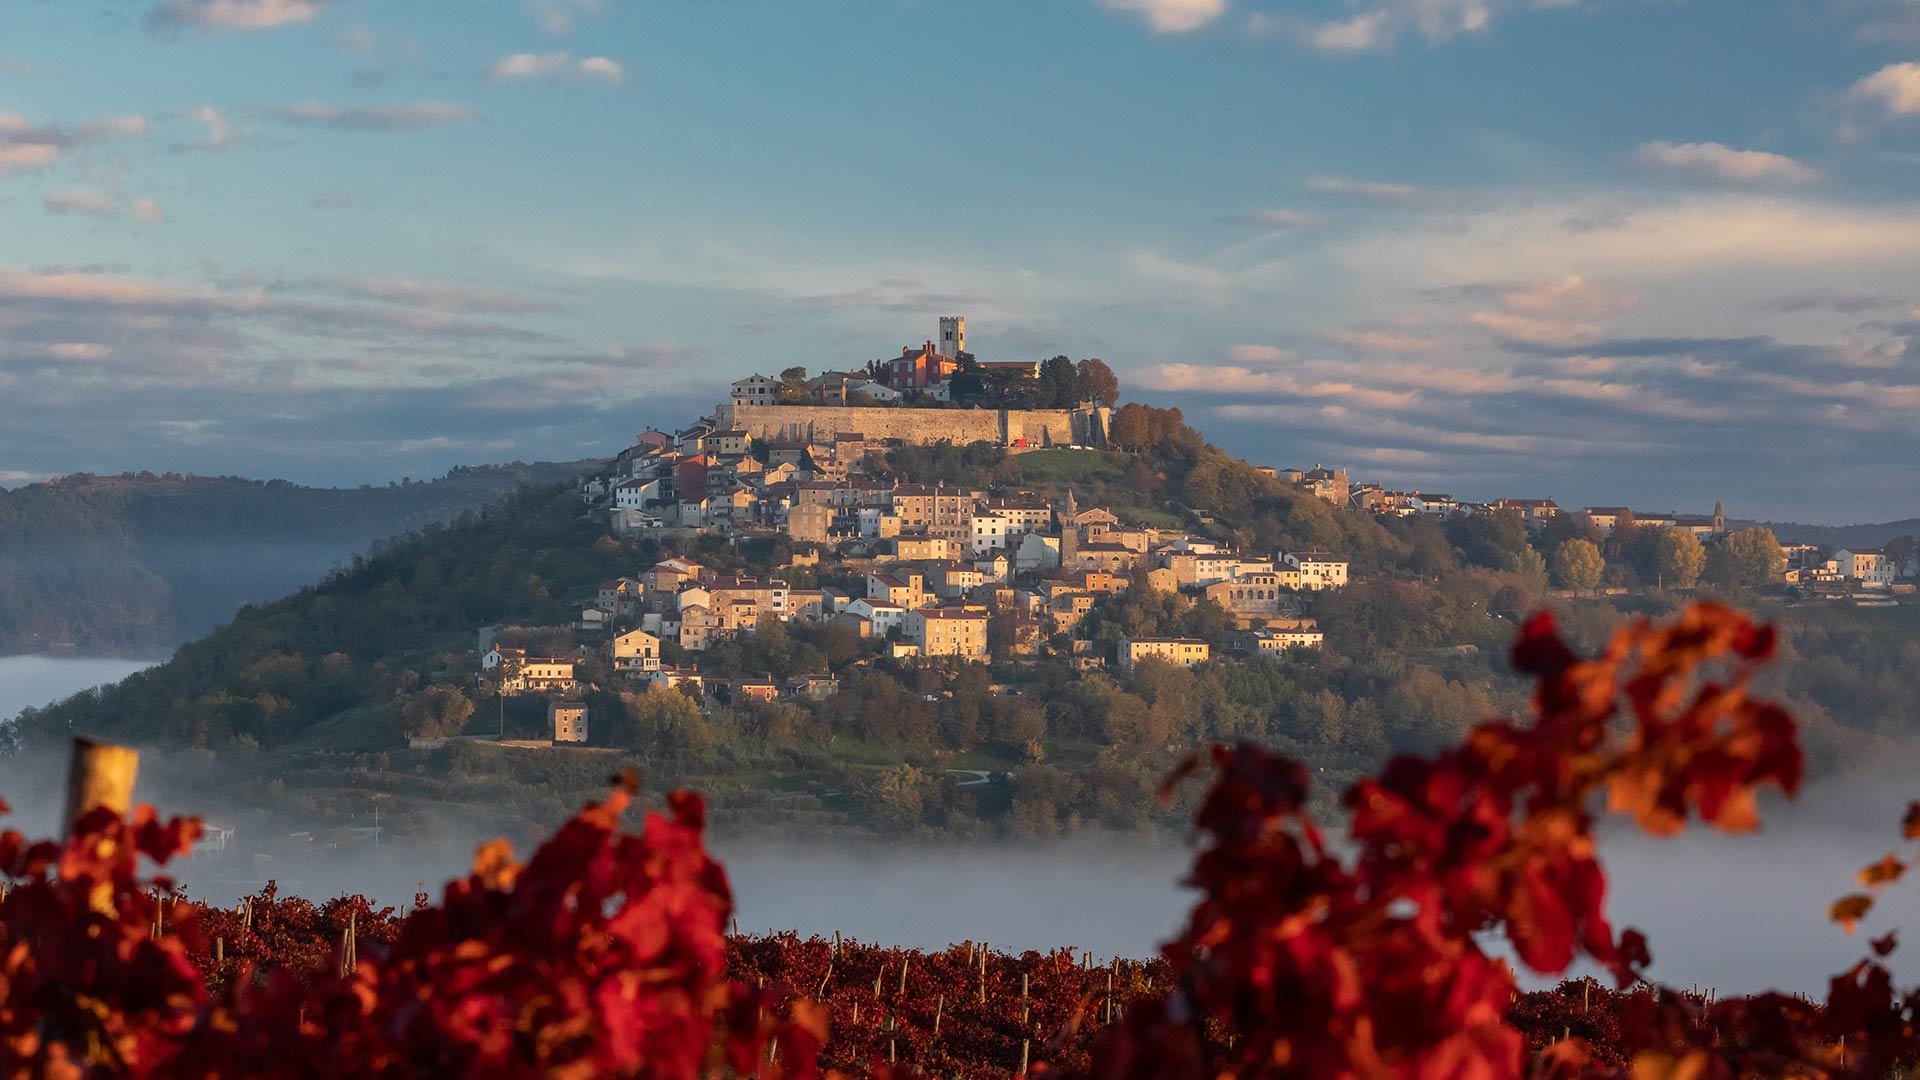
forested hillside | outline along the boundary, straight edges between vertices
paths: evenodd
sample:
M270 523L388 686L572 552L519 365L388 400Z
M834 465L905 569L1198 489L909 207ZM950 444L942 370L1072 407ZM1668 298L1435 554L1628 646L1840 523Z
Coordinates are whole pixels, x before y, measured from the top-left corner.
M275 599L318 580L332 567L381 538L410 532L500 499L519 485L570 479L594 463L540 463L456 469L440 479L347 489L309 488L287 482L142 473L107 477L81 474L0 493L0 655L66 646L88 653L151 655L200 635L227 621L241 605Z
M379 820L398 834L429 828L452 807L472 826L525 834L549 827L624 761L645 769L652 784L689 784L710 792L721 825L958 837L1043 836L1086 828L1128 831L1179 821L1152 797L1159 779L1193 745L1243 739L1283 749L1320 769L1329 792L1396 752L1433 749L1491 713L1521 707L1524 688L1505 663L1520 613L1554 606L1572 640L1590 650L1631 616L1669 614L1696 591L1753 604L1783 629L1782 659L1766 680L1801 716L1816 773L1875 758L1920 738L1920 630L1914 608L1791 607L1730 556L1707 560L1697 591L1634 585L1664 574L1662 532L1624 530L1592 544L1625 594L1574 599L1548 589L1547 556L1571 542L1561 527L1530 532L1510 513L1439 520L1345 513L1226 456L1183 427L1140 453L1054 451L1012 456L992 446L898 448L876 467L904 479L1032 490L1110 509L1124 520L1172 523L1255 549L1327 547L1351 557L1357 580L1311 600L1326 648L1234 657L1228 618L1214 603L1133 586L1097 600L1079 629L1088 658L1110 657L1120 637L1175 635L1208 641L1217 659L1197 667L1085 668L1064 638L1026 660L996 648L991 664L919 665L885 659L883 643L837 623L775 622L691 656L672 649L662 662L695 663L711 679L832 675L839 693L821 700L695 699L616 677L592 637L572 627L600 583L679 554L722 573L776 574L798 587L861 591L865 581L792 561L786 536L614 537L568 484L524 489L501 503L383 545L286 599L242 609L232 622L120 685L24 715L11 728L15 767L81 731L153 748L155 776L215 799L233 814L319 824ZM547 718L539 696L496 696L481 678L475 630L486 625L538 655L579 655L594 749L520 753L462 741L436 751L408 750L409 735L537 736Z

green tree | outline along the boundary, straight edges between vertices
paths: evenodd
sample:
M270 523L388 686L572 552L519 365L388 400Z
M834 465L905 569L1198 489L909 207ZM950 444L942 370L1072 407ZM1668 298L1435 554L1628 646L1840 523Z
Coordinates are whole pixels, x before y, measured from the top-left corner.
M1707 552L1692 531L1675 529L1663 529L1655 542L1654 551L1654 567L1662 585L1689 589L1698 582L1707 565Z
M1081 381L1073 363L1067 356L1059 355L1041 362L1035 400L1040 407L1073 408L1082 398Z
M1575 538L1563 541L1555 550L1552 561L1552 576L1559 584L1578 593L1596 589L1601 582L1605 567L1605 562L1596 544L1586 539Z
M1120 391L1119 381L1111 369L1098 358L1088 358L1080 362L1077 369L1079 397L1110 407L1117 403Z
M776 399L782 403L804 403L808 398L808 389L807 384L808 370L800 365L784 369L779 375L779 385L776 391Z
M1786 566L1786 556L1770 529L1760 526L1753 526L1732 533L1725 538L1722 545L1730 561L1736 584L1749 587L1759 587L1780 582Z

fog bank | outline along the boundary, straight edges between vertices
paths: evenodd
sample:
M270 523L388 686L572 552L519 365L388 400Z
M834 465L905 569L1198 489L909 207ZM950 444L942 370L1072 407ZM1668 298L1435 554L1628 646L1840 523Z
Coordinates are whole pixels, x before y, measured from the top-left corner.
M0 720L11 719L24 708L45 706L81 691L116 682L128 675L154 665L159 660L31 655L0 656Z

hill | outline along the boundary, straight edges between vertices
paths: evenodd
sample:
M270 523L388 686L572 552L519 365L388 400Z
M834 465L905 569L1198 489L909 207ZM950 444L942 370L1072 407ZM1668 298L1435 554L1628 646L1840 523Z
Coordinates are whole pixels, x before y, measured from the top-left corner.
M1856 548L1878 548L1897 538L1905 536L1920 536L1920 518L1909 518L1892 522L1834 526L1812 525L1796 523L1771 523L1767 525L1783 543L1799 543L1819 545L1834 549L1845 547Z
M380 538L404 534L500 499L521 485L571 479L598 463L541 463L456 469L436 480L344 489L311 488L287 482L143 473L114 476L76 475L0 493L0 655L62 647L95 654L152 655L206 633L231 618L242 605L277 598L320 579L328 570Z
M1644 543L1607 541L1606 558L1628 590L1608 598L1557 599L1545 589L1544 556L1561 538L1504 515L1438 521L1347 512L1229 457L1184 426L1138 451L1053 450L1014 455L990 444L894 447L862 461L874 481L955 485L1107 509L1128 526L1169 529L1254 552L1332 550L1351 560L1351 585L1295 597L1325 634L1325 646L1240 657L1229 614L1196 590L1161 591L1140 580L1095 597L1071 630L1056 629L1013 652L1015 615L1001 607L990 624L988 663L889 660L887 638L859 636L845 621L770 621L694 652L666 641L660 663L699 668L712 690L700 701L614 673L598 633L574 628L606 580L637 575L669 555L695 560L715 576L781 577L795 590L828 588L863 596L876 556L851 539L804 561L776 530L614 534L571 484L534 487L383 544L279 601L242 608L232 621L118 686L24 714L6 730L12 790L27 790L69 733L84 732L148 747L152 780L232 823L273 824L284 832L378 820L395 835L429 835L449 822L526 837L549 827L623 762L643 768L650 786L691 785L711 793L717 826L973 838L1042 836L1089 827L1128 833L1180 820L1152 797L1159 779L1193 745L1246 738L1304 758L1325 774L1328 794L1397 751L1430 749L1492 712L1521 709L1524 688L1504 662L1516 612L1552 605L1574 641L1593 649L1627 617L1673 611L1685 595L1633 584ZM1905 673L1920 650L1920 608L1790 607L1732 584L1735 598L1760 605L1787 630L1786 658L1767 683L1805 719L1816 771L1879 755L1920 735L1920 690ZM532 656L577 657L579 690L592 715L590 747L527 751L462 740L437 750L409 749L410 734L536 736L547 719L540 694L497 695L482 678L474 631L488 625ZM1112 664L1120 639L1177 635L1209 644L1215 660L1193 668ZM743 695L730 680L788 680L830 676L837 694L762 701ZM1019 590L1046 590L1045 573L1024 573Z

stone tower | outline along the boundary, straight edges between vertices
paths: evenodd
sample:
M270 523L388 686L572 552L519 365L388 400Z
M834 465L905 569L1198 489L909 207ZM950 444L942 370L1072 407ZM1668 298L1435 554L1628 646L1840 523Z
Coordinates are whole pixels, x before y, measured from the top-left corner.
M1713 531L1715 535L1724 535L1726 531L1726 521L1721 501L1716 499L1713 514Z
M957 357L966 350L965 316L944 316L939 318L939 333L936 343L939 354L949 357Z

